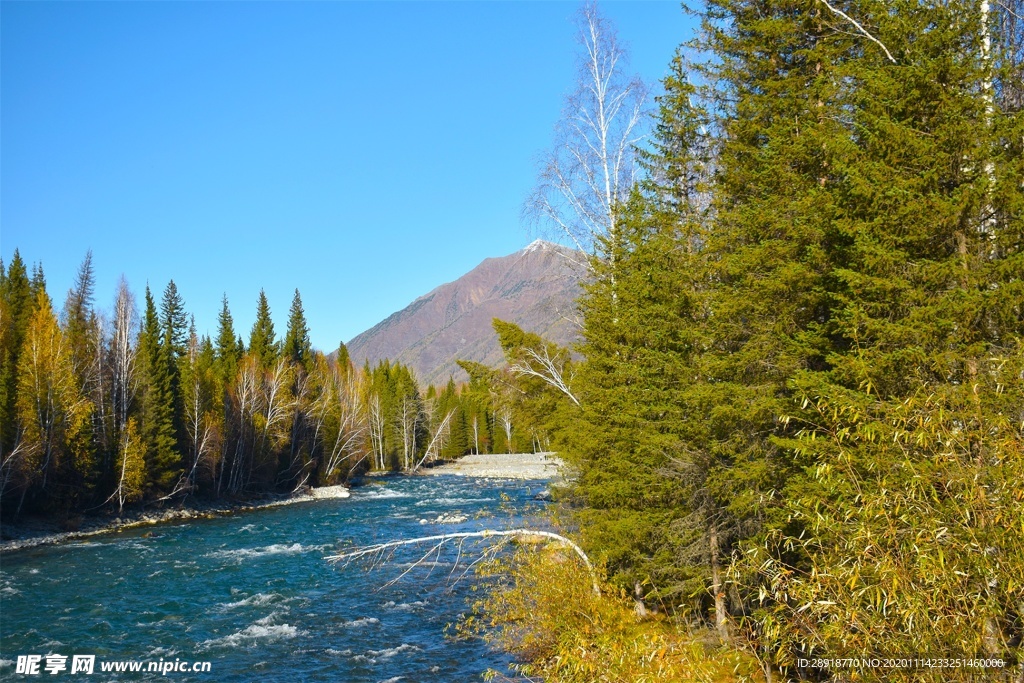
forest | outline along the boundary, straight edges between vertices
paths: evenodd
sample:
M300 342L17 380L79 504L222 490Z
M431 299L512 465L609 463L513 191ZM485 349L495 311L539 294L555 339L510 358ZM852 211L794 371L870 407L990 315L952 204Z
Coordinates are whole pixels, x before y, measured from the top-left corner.
M507 585L481 604L499 641L522 656L521 672L555 681L770 680L1021 680L1024 639L1024 10L1019 1L709 0L688 10L701 25L696 37L679 47L648 113L635 83L620 77L614 34L590 5L581 13L582 85L569 102L561 149L544 168L528 212L589 254L588 280L579 303L581 342L562 349L509 323L494 322L508 362L497 369L464 362L470 383L421 390L402 365L353 368L343 346L331 357L311 349L297 291L283 340L277 340L264 296L247 344L237 335L225 300L216 339L197 337L172 281L158 305L147 288L140 316L125 283L108 318L94 311L89 256L58 317L46 292L43 272L14 257L0 281L0 457L4 510L78 511L194 495L223 496L343 481L361 469L410 470L423 461L475 451L556 450L571 470L554 506L555 524L576 539L599 568L605 593L596 599L565 557L525 550ZM877 658L1001 662L955 668L818 666L822 659L851 662Z
M120 281L111 311L96 308L92 253L87 254L58 314L48 294L42 264L34 264L31 274L17 249L8 267L0 263L0 498L5 516L30 512L59 517L71 525L82 512L122 512L125 506L181 504L189 499L244 498L271 492L287 493L305 487L344 483L366 471L412 471L425 463L473 453L540 449L549 439L524 410L514 379L421 389L408 367L384 360L375 367L354 368L343 343L330 356L312 348L299 291L295 291L284 336L277 337L266 296L261 291L248 343L236 332L226 296L219 315L216 339L198 335L173 280L165 287L158 304L147 286L140 309L126 281ZM514 325L498 321L506 340L526 335ZM508 375L507 371L487 374L492 380Z
M538 353L529 354L547 401L559 401L566 417L552 438L577 476L562 492L557 517L600 565L625 611L592 599L564 564L528 556L511 589L485 606L505 631L501 641L528 660L522 672L551 681L635 680L764 680L1021 680L1024 628L1024 122L1024 27L1020 3L928 2L711 0L689 10L702 28L673 58L655 101L650 134L633 148L640 171L632 178L607 171L630 150L633 82L623 76L614 33L591 6L580 15L581 86L567 101L567 122L529 209L591 253L589 285L579 303L583 337L572 369L544 366ZM888 668L848 663L901 658L990 658L988 668ZM604 144L608 129L621 131L618 146ZM600 117L616 107L622 123Z

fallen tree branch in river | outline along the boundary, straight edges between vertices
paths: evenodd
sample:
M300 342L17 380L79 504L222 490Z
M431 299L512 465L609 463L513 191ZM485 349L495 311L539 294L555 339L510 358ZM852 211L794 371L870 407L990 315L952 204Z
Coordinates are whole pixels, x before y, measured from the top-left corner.
M427 557L435 552L439 552L442 546L449 541L460 540L459 551L461 557L461 542L469 538L539 538L547 539L571 548L583 562L591 576L593 592L599 596L601 592L594 568L589 558L579 545L564 536L551 532L522 528L506 530L485 530L474 532L456 532L381 543L368 546L351 551L326 557L329 562L346 562L373 555L381 555L384 551L403 546L434 542L435 544L423 557L404 572L399 579L421 563Z

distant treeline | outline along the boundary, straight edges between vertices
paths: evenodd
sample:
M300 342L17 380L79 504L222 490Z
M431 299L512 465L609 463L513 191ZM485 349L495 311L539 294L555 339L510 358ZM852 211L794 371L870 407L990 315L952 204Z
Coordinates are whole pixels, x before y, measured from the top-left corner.
M278 339L266 297L261 290L248 344L236 332L225 295L215 338L198 335L173 280L167 284L158 303L147 286L141 309L124 279L117 287L112 312L95 309L92 255L88 253L58 315L47 293L42 265L33 266L31 277L18 250L7 268L0 263L0 505L5 515L27 511L65 515L96 509L120 510L127 504L181 501L185 497L241 496L343 482L365 470L411 470L426 460L454 458L469 452L498 452L539 448L544 435L526 427L515 394L488 384L420 388L408 367L383 361L375 367L354 368L343 343L331 357L312 348L299 292L295 291L284 336Z

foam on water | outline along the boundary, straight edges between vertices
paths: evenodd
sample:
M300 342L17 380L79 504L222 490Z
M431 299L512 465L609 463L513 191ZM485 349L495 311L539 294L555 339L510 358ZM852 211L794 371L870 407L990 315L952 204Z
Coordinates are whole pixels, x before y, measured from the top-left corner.
M278 593L258 593L243 599L228 603L221 603L220 608L227 610L242 607L260 606L272 603L281 600L283 596Z
M299 543L286 544L280 543L258 548L248 548L216 551L206 556L213 558L239 559L256 558L271 555L291 555L327 549L329 545L305 546Z
M361 490L357 489L354 493L353 497L359 498L376 499L408 498L409 494L401 492L385 487L378 487L373 489Z
M231 635L220 638L207 640L201 643L200 647L206 649L222 647L227 648L250 647L263 642L291 639L306 633L296 627L288 624L273 625L256 623L251 625L244 629Z
M409 611L427 606L425 601L416 601L405 603L400 603L396 604L394 601L388 601L382 605L382 608L397 611Z
M394 477L353 491L351 499L263 509L181 525L160 525L147 535L135 531L84 539L4 556L0 581L1 651L8 660L16 653L97 652L112 660L177 658L214 661L217 683L291 683L298 680L334 680L349 683L477 680L485 669L504 670L512 658L476 640L443 641L446 624L456 622L472 600L473 577L449 586L449 573L458 554L454 543L425 558L422 568L403 576L409 563L428 550L413 546L381 559L376 570L327 562L323 557L339 549L424 535L420 517L437 524L465 515L467 527L525 525L515 512L534 505L523 484L505 485L467 479ZM495 508L502 493L511 501L509 515L480 517ZM476 559L474 544L466 544L458 571ZM9 664L0 661L0 680L14 674Z
M417 502L415 506L438 505L461 505L475 503L493 502L496 499L490 498L469 498L447 497L441 497L422 500Z
M370 650L366 652L366 656L376 659L389 659L405 652L420 652L421 648L413 644L403 643L398 646L381 650Z

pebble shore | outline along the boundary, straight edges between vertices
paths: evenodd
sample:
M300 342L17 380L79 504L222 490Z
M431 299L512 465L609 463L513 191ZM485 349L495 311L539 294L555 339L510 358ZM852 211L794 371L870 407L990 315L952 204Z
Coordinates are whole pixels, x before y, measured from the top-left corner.
M421 470L425 475L451 475L492 478L535 480L561 480L562 461L549 451L544 453L489 454L467 455L453 462Z

